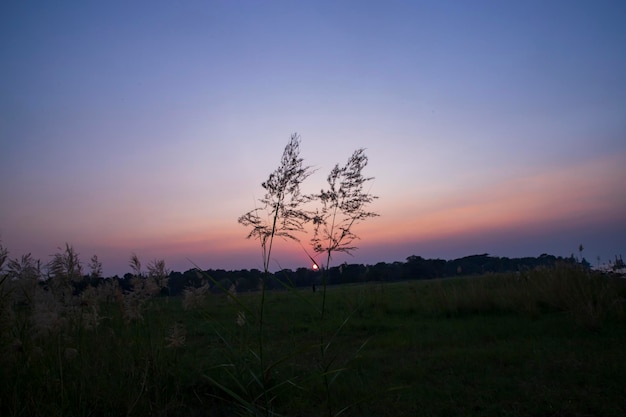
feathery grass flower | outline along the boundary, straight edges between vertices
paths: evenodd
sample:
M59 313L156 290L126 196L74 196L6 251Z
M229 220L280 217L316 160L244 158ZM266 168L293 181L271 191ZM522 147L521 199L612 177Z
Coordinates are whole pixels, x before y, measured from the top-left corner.
M65 349L64 354L65 359L69 361L75 359L78 355L78 350L74 348L69 348L69 347Z
M187 287L183 292L183 308L186 310L190 310L195 309L200 307L204 304L208 290L208 284L206 284L197 288Z
M236 321L237 325L241 327L243 327L246 323L246 317L245 312L241 311L239 311L238 314Z
M39 290L35 293L31 320L35 333L35 337L44 337L52 334L56 334L64 328L67 322L65 315L65 309L61 301L56 298L49 292Z
M186 330L184 326L180 323L176 323L175 325L171 327L169 331L169 335L164 338L167 343L165 347L168 348L172 348L176 349L179 348L184 347L186 339Z
M300 156L300 136L294 132L284 150L279 167L269 175L268 179L261 184L266 193L259 201L262 206L254 209L239 217L238 222L244 226L252 229L246 238L255 238L261 242L264 272L268 273L274 237L279 237L299 241L295 234L304 231L304 224L310 220L310 213L300 207L310 201L310 197L301 194L300 186L313 172L311 167L303 165L303 160Z
M236 286L234 283L228 288L227 301L230 303L232 303L234 299L237 295L237 291Z

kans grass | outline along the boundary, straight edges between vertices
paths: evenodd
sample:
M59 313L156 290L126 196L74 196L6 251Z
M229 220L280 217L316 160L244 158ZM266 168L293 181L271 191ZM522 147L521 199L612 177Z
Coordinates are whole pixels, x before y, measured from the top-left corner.
M626 323L625 316L626 280L607 277L571 265L523 273L440 280L374 283L328 287L323 328L312 305L319 305L322 293L303 289L265 292L263 352L270 367L260 370L257 357L258 327L242 306L259 306L260 292L216 295L204 290L189 290L184 297L149 296L145 285L130 293L123 293L117 288L104 286L62 301L54 298L59 292L4 279L1 296L0 416L205 416L258 415L319 416L328 415L326 384L329 380L335 416L626 416ZM319 350L320 332L325 335L325 356L332 365L321 370ZM271 410L259 407L270 403Z

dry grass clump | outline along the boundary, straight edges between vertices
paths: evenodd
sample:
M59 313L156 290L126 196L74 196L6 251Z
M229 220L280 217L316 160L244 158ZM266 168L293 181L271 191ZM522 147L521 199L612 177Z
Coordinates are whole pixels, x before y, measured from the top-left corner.
M540 303L555 309L568 312L580 325L590 329L598 329L607 318L620 316L624 314L624 302L612 280L604 274L587 269L577 265L561 265L555 268L533 271L527 274L528 285L533 286Z
M122 290L119 281L102 279L102 266L95 256L91 258L90 273L85 275L78 255L71 245L67 245L52 257L51 262L44 266L30 255L9 259L8 250L0 244L0 364L1 374L0 415L85 415L94 409L96 415L148 415L154 412L153 405L171 401L177 395L165 392L175 386L159 371L166 357L162 352L166 347L177 349L185 345L185 326L166 323L167 315L157 310L153 316L147 316L152 299L161 293L168 272L163 261L156 261L149 265L148 275L142 275L138 258L134 254L131 263L136 267L131 286ZM161 335L169 324L170 331Z
M190 287L186 288L183 292L183 308L186 310L192 310L199 309L203 307L206 301L207 297L209 293L209 284L205 282L205 284L199 287Z
M598 329L607 318L620 317L624 314L624 300L611 278L604 274L595 272L576 264L561 264L551 268L542 268L515 274L495 275L470 278L438 280L434 284L434 296L430 304L430 311L448 316L491 313L514 312L535 318L545 311L557 311L566 312L572 316L577 323L588 329Z
M127 322L143 320L143 313L149 300L160 293L168 272L163 261L155 261L149 265L149 273L147 277L142 276L140 260L133 254L131 258L131 266L134 272L131 290L123 293L117 281L101 279L102 267L96 256L91 257L89 278L97 280L95 285L80 286L80 282L86 278L78 254L71 245L67 244L55 254L49 264L45 266L48 273L44 274L40 261L36 260L29 254L13 259L9 259L8 250L0 244L0 328L4 337L0 337L0 342L14 350L16 346L24 346L27 340L38 341L77 331L90 331L96 329L106 317L102 313L103 306L117 304L122 316Z

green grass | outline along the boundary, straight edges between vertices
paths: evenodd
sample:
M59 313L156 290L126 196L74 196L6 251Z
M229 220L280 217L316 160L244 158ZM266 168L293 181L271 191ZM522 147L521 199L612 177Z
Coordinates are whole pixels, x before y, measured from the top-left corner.
M48 336L35 335L25 308L13 305L16 313L2 330L0 368L0 415L5 416L146 416L265 415L328 416L327 400L332 402L333 414L361 416L626 416L626 373L624 301L626 290L625 280L610 280L573 269L443 280L328 287L324 322L319 319L320 292L300 291L267 292L264 310L264 350L270 369L259 369L257 324L248 313L243 327L236 323L240 306L223 296L209 296L203 308L184 311L181 298L152 298L143 310L143 321L126 321L117 303L101 303L101 315L105 317L94 330L83 329L76 320ZM176 324L186 332L183 347L167 347L171 328ZM239 300L253 311L259 307L259 294L239 294ZM324 371L330 384L330 399L324 385ZM270 403L271 413L254 406ZM320 356L320 339L327 350ZM233 402L233 394L245 401Z

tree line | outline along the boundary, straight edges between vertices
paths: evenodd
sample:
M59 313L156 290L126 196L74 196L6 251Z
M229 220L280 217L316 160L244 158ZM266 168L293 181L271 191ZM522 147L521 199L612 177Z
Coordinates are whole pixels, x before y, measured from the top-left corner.
M508 273L534 269L538 267L552 267L559 263L581 264L586 267L590 266L584 259L580 262L572 256L567 258L544 254L537 257L512 258L491 256L487 254L478 254L450 260L436 259L426 259L420 256L409 256L405 262L381 262L371 265L345 263L322 271L303 267L295 269L283 269L279 271L266 273L258 269L225 270L221 269L208 269L201 272L196 268L181 272L173 271L169 273L161 294L173 296L180 295L187 288L198 288L208 283L213 292L221 292L225 289L240 292L257 291L264 279L267 289L276 290L288 287L309 287L313 289L321 284L322 274L325 274L328 285L373 282L391 282L407 280L419 280L478 275L493 273ZM121 289L130 291L133 287L132 281L136 274L127 273L122 277L115 276L107 279L117 280ZM90 276L85 276L84 284L98 285ZM207 276L211 277L212 281L207 282Z

